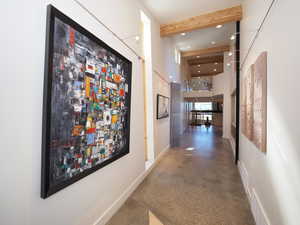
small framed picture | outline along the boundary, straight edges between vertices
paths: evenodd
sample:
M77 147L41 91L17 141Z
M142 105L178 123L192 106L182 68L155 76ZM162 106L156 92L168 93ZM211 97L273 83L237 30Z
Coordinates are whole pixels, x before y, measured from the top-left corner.
M169 117L169 112L170 108L169 101L169 97L168 97L158 94L157 97L157 119L161 119Z

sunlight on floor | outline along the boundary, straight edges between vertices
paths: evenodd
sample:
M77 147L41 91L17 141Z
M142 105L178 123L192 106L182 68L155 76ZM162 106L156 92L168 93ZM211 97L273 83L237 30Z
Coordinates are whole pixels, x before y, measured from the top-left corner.
M150 211L149 212L149 225L163 225L165 224L161 223L159 219Z
M196 149L193 147L189 147L184 150L190 151L194 151Z

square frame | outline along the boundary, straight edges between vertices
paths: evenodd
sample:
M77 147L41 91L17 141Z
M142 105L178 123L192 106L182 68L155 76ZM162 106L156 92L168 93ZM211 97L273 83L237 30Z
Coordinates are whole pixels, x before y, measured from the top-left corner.
M41 198L46 198L64 188L72 184L116 160L129 153L130 149L130 122L131 100L131 91L132 69L132 62L106 44L86 29L51 5L48 5L47 10L47 19L46 42L44 78L43 114L42 141L42 155L41 178ZM124 102L127 109L124 121L124 127L123 129L126 142L118 155L114 155L106 160L90 168L86 169L70 178L61 182L61 183L51 186L50 183L50 150L51 118L52 109L51 108L53 72L54 42L54 36L55 20L56 18L68 25L76 31L79 32L90 41L98 45L112 54L119 59L124 61L126 63L127 81L127 90Z
M170 111L170 104L169 97L164 96L159 94L157 94L157 120L169 117ZM161 99L163 99L168 101L167 108L167 113L163 114L160 114L159 110L161 105L159 104L162 104L160 100Z

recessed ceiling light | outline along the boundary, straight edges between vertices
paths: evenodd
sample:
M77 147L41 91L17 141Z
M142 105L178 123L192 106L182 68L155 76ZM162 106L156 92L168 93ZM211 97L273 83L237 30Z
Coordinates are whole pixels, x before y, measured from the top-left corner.
M198 73L202 72L200 71L199 69Z
M232 65L229 63L227 63L227 66L230 67Z
M230 52L229 51L228 56L232 56L233 54L234 53Z
M218 62L213 63L216 65L218 65Z
M187 34L185 33L181 33L182 36L185 36Z
M138 41L140 40L140 37L139 36L135 36L135 40Z
M200 58L200 56L196 56L196 58Z
M198 67L202 67L201 66L199 63Z
M235 35L232 35L230 38L230 40L235 40Z
M223 27L223 25L217 25L216 28L218 29Z
M214 69L215 73L217 70L218 69Z
M212 46L213 45L217 43L214 41L211 42Z

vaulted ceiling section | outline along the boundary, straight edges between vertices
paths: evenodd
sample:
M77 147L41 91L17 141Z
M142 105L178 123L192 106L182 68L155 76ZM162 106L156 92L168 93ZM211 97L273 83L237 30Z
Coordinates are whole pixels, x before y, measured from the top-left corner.
M199 77L210 77L224 72L224 52L230 51L230 46L235 36L235 22L241 20L243 15L242 11L241 0L163 0L142 0L144 3L161 23L160 28L161 37L165 37L172 38L177 47L181 52L182 59L188 67L189 73L191 79Z

